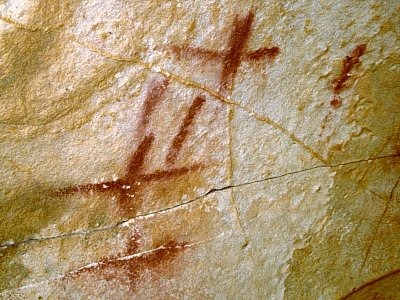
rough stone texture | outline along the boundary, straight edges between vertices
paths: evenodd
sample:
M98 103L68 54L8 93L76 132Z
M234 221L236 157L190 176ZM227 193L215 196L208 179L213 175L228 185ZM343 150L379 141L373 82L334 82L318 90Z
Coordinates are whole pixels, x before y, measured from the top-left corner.
M400 299L400 3L396 1L316 1L312 0L280 1L142 1L112 0L108 1L0 0L0 298L5 299L342 299Z

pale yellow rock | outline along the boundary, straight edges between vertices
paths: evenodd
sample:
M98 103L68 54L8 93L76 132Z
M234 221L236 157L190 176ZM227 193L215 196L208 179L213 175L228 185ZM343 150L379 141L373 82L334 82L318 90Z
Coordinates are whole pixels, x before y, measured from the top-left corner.
M138 1L116 0L108 1L0 0L0 299L395 299L400 298L400 26L400 4L395 1L292 0L284 1L179 1Z

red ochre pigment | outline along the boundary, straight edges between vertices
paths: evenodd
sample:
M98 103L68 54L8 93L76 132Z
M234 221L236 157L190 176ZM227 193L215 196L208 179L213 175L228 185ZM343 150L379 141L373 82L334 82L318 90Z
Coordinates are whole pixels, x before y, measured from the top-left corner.
M330 103L332 107L337 108L342 104L341 100L339 95L345 87L345 83L350 77L350 72L354 67L360 63L360 58L364 53L366 49L366 44L360 44L348 55L345 58L342 63L342 69L340 75L332 81L334 96Z
M222 69L220 75L220 92L225 93L231 89L233 80L237 72L239 66L242 60L253 61L261 60L266 58L273 59L279 54L280 48L275 46L270 48L265 47L254 51L245 51L246 45L251 35L252 27L254 19L254 12L251 11L243 18L236 16L234 20L228 43L227 49L223 51L211 51L206 49L188 46L189 45L171 45L168 49L179 59L188 59L195 58L209 61L218 61L222 62Z

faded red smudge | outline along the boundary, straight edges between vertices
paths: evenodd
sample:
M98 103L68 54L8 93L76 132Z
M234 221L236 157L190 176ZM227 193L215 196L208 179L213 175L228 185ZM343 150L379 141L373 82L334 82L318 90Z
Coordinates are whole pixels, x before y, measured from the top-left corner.
M84 274L92 274L103 277L107 281L116 279L120 281L124 284L128 284L131 291L135 291L140 280L145 272L151 272L151 280L155 280L169 271L169 266L177 257L181 253L191 246L187 243L181 243L171 240L156 246L154 250L139 254L137 253L140 243L140 235L137 234L127 241L127 249L121 254L108 256L95 263L68 273L62 279L78 278Z
M244 51L247 43L251 35L251 29L254 19L254 12L250 11L243 19L236 15L233 24L233 28L229 38L227 49L223 51L211 51L203 48L193 47L186 45L179 46L177 45L173 45L169 46L169 50L179 59L183 59L198 58L210 61L214 61L216 60L222 62L222 68L220 76L220 92L226 92L231 89L233 80L237 72L239 66L242 60L255 61L267 58L274 59L279 53L279 47L274 46L270 48L265 47L254 51Z
M206 100L203 96L197 96L193 102L186 115L180 127L178 132L174 138L168 153L166 157L166 162L170 164L175 163L177 157L189 132L189 128L192 124L196 116L201 109L204 104Z
M153 80L149 85L143 108L138 130L140 134L148 134L145 131L148 127L150 119L156 107L161 101L167 89L169 82L168 78L165 77L160 80Z
M366 49L366 44L360 44L343 60L342 65L342 69L340 75L332 81L334 96L330 103L332 107L336 108L341 105L341 100L339 96L341 92L345 87L345 82L351 77L350 72L354 67L360 63L360 58L364 53Z

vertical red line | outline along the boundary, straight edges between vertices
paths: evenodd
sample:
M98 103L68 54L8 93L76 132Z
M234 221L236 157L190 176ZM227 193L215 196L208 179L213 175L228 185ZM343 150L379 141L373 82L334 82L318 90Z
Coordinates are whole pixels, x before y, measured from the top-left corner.
M223 68L221 74L220 92L226 92L231 87L232 81L236 73L241 61L241 57L243 53L243 50L250 36L251 31L251 27L254 19L254 12L250 12L244 19L240 19L237 17L235 17L234 24L234 28L231 34L229 41L228 50L224 59L223 64Z

